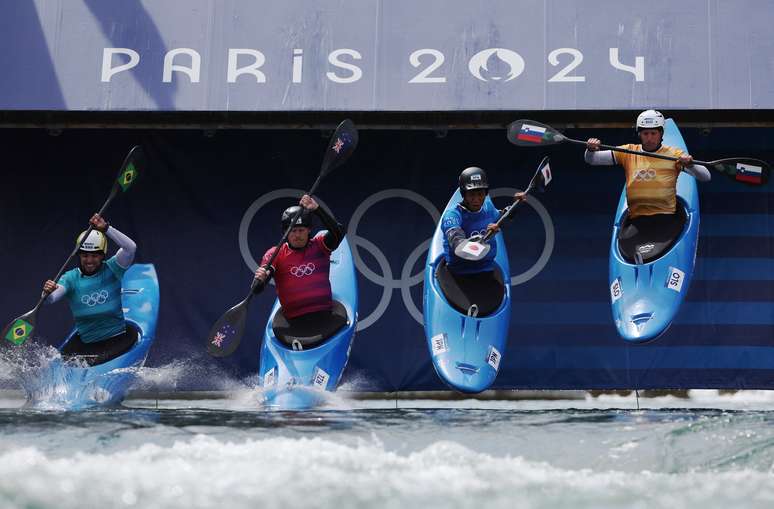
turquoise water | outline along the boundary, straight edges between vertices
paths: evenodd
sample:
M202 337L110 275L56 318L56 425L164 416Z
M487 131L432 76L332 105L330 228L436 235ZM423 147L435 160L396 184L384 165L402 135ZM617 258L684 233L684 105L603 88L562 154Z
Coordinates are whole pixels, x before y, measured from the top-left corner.
M664 398L640 399L640 411L633 397L608 397L561 401L354 401L341 392L324 411L297 413L257 411L258 392L245 389L232 392L230 400L131 400L121 409L77 413L19 409L20 400L0 400L0 507L106 507L386 507L476 507L483 504L493 508L718 507L770 507L774 501L774 396L764 391L721 396L714 391L693 391L689 399Z

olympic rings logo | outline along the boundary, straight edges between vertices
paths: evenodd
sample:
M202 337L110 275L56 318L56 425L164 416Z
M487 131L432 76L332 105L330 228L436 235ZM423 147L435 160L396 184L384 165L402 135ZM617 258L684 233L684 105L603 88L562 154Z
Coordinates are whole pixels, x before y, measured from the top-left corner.
M656 179L656 171L652 169L640 169L635 173L634 180L637 181L650 181Z
M297 266L292 266L289 271L293 276L300 278L311 275L316 268L315 264L311 263L306 263L308 264L304 264Z
M106 290L100 290L87 295L83 295L81 298L81 302L86 305L90 307L100 304L104 304L107 300L109 296L109 292Z
M422 312L413 300L411 289L424 281L424 263L417 273L411 273L416 264L427 252L432 240L432 234L413 249L404 261L399 278L394 277L392 268L383 251L372 242L358 234L358 229L363 218L368 210L379 202L390 199L404 199L415 203L427 212L435 226L440 221L440 212L426 197L407 189L388 189L376 193L365 199L356 209L350 218L346 236L350 245L355 266L362 276L372 283L382 287L382 294L374 310L369 315L358 319L357 332L366 329L378 321L386 311L392 299L394 290L399 290L405 307L411 316L421 325L423 321ZM248 243L249 228L255 216L261 208L274 200L288 198L298 199L306 192L299 189L283 188L262 195L249 206L241 220L238 234L240 251L247 266L254 273L258 266ZM532 266L520 274L510 276L510 286L516 286L527 282L539 274L547 264L553 252L555 240L555 233L552 219L546 208L534 197L530 197L525 203L533 208L540 218L545 232L545 240L542 252ZM489 189L491 198L511 196L522 190L511 188ZM381 274L376 273L366 264L361 256L361 249L365 250L375 260ZM330 210L322 200L315 198L321 207Z

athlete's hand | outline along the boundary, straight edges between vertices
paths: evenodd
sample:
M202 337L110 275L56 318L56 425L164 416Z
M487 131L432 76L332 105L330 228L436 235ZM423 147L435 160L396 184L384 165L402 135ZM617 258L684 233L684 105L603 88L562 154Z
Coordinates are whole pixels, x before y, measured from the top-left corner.
M44 284L43 288L43 292L48 295L55 291L58 286L57 283L51 280L47 280Z
M269 275L268 271L263 267L261 265L256 271L255 275L255 279L259 281L261 283L265 283Z
M592 151L598 151L600 147L601 142L599 139L595 138L589 138L587 141L587 150Z
M678 162L679 166L684 168L693 166L693 159L691 155L687 154L682 154L679 158Z
M500 227L496 224L494 223L490 223L487 227L487 232L491 232L492 235L497 233L500 231Z
M89 222L95 229L105 234L109 226L108 222L103 219L100 215L95 213L91 218Z
M526 200L527 194L526 192L518 192L514 194L514 203L524 200Z
M319 205L311 196L304 194L298 203L304 208L313 211L317 209Z

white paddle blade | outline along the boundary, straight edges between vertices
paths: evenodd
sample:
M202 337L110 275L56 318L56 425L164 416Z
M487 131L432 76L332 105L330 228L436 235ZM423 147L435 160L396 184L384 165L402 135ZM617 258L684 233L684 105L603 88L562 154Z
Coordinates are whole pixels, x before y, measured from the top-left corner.
M491 248L490 244L485 244L467 239L459 244L455 250L455 255L463 259L471 261L478 261L482 259L487 255Z
M540 170L542 178L542 183L541 188L545 189L551 181L553 177L552 174L549 161L547 156L544 160L544 164L541 164Z

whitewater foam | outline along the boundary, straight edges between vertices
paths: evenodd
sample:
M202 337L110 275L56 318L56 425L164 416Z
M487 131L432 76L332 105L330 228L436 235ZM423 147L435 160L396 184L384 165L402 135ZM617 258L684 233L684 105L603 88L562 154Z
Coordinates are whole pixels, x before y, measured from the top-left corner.
M419 450L402 455L386 449L377 439L361 440L357 445L346 445L320 438L273 438L235 442L199 435L166 447L150 444L110 454L77 453L69 457L52 457L33 447L20 448L0 454L0 500L4 507L101 507L108 501L129 507L167 508L244 507L329 507L341 508L470 507L482 504L492 508L591 507L682 507L725 508L744 499L746 507L768 507L774 499L774 484L771 472L744 470L724 472L687 472L676 475L643 471L635 475L622 472L586 469L569 470L517 457L482 454L451 441L438 440Z

